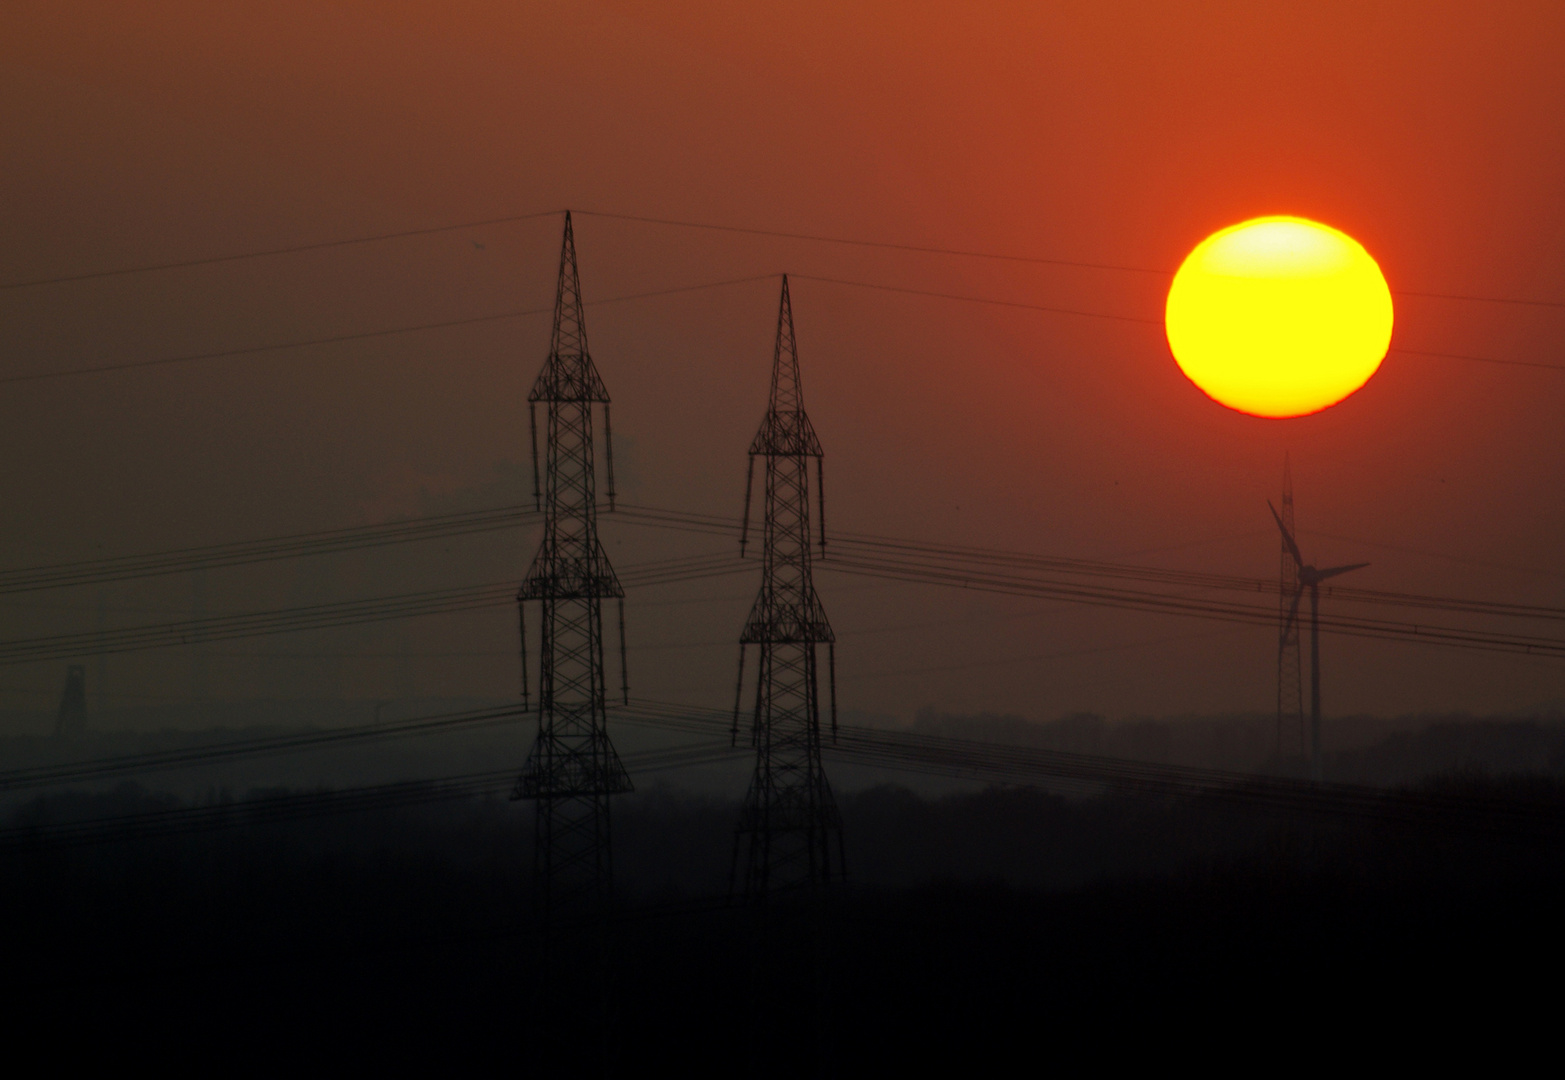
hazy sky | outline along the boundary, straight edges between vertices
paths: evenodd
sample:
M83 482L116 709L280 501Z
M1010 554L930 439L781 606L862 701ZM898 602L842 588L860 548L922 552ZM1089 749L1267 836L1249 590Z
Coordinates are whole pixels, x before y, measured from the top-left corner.
M1565 301L1565 9L1554 3L1173 3L943 4L435 3L77 4L55 1L0 12L0 281L15 281L568 207L1168 270L1213 229L1264 213L1316 217L1361 239L1398 292L1396 345L1560 365L1565 310L1404 295L1410 291ZM808 405L825 447L830 521L845 529L1260 575L1276 573L1278 550L1266 508L1291 453L1305 553L1332 562L1371 560L1358 585L1565 604L1557 550L1565 519L1565 372L1393 354L1364 391L1321 415L1287 422L1252 419L1215 406L1180 375L1157 326L938 300L800 280L793 293ZM536 317L232 360L3 386L0 557L10 566L235 539L525 499L526 392L547 350L547 322ZM545 306L551 301L560 222L545 220L212 267L0 291L4 375L201 352ZM921 707L1115 715L1271 708L1272 632L822 577L820 591L838 630L845 707L904 716ZM777 291L775 280L588 309L594 356L611 392L627 494L639 502L733 514L742 495L744 452L763 409ZM785 271L1156 319L1166 282L1156 275L856 249L582 218L577 229L587 299ZM213 646L199 666L183 653L110 660L110 698L506 693L515 683L514 616L497 612L335 634ZM419 550L19 599L3 608L8 637L354 596L519 577L536 540L514 532ZM1327 712L1516 709L1565 698L1565 666L1551 661L1327 640ZM715 703L730 693L736 639L753 580L632 594L633 678L644 696ZM606 521L612 554L622 562L723 547L713 539L650 536ZM0 702L38 708L58 694L64 663L0 670Z

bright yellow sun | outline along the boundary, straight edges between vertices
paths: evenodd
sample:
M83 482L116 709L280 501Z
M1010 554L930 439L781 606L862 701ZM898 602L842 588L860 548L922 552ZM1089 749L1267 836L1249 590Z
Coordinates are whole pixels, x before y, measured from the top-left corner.
M1175 276L1166 301L1166 332L1174 358L1187 377L1214 400L1235 410L1263 417L1299 417L1334 405L1362 387L1377 370L1390 344L1394 313L1389 289L1376 262L1356 240L1337 230L1299 217L1265 217L1244 222L1212 234L1190 253Z

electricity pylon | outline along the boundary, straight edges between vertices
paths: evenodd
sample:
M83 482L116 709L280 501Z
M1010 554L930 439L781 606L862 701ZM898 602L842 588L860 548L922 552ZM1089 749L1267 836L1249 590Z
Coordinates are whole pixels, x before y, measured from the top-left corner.
M809 461L815 459L821 551L825 546L822 449L804 408L788 281L783 277L768 410L750 449L740 554L746 545L756 457L764 459L762 583L741 637L733 733L737 742L746 645L758 645L759 658L751 736L757 759L736 832L730 891L751 904L788 893L815 893L843 872L841 821L821 761L819 645L826 645L832 733L836 733L834 635L813 585Z
M1281 543L1277 693L1277 747L1279 755L1286 751L1303 753L1306 737L1304 723L1300 636L1297 620L1291 613L1296 612L1300 587L1298 567L1285 538ZM1290 465L1285 457L1280 519L1285 533L1291 536L1294 530L1294 507Z
M1311 778L1318 782L1323 776L1320 687L1319 585L1323 581L1370 564L1362 563L1323 569L1304 564L1290 523L1286 524L1268 500L1268 506L1281 532L1284 545L1295 566L1298 583L1285 618L1285 628L1297 625L1298 610L1304 590L1308 590L1310 598L1311 636L1311 710L1310 743Z
M535 864L545 915L587 912L607 901L611 895L610 796L633 789L607 734L602 602L607 597L621 600L621 672L624 676L623 590L598 539L592 405L603 405L609 502L614 496L607 392L588 351L571 218L566 212L549 356L529 395L536 502L544 512L543 538L518 594L525 703L527 692L526 606L530 600L539 603L541 631L538 701L538 735L512 797L536 801ZM546 438L542 484L538 468L536 405L546 405Z

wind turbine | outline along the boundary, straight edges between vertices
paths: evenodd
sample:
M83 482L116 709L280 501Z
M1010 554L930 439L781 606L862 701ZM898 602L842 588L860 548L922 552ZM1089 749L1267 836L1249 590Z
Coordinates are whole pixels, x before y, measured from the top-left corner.
M1311 664L1311 776L1314 781L1322 780L1320 681L1320 655L1318 614L1319 584L1325 580L1367 566L1367 562L1323 569L1304 564L1302 556L1294 538L1275 508L1268 500L1268 506L1281 532L1283 541L1294 560L1297 571L1298 588L1293 597L1284 630L1296 623L1300 601L1308 588L1311 604L1311 629L1310 642Z

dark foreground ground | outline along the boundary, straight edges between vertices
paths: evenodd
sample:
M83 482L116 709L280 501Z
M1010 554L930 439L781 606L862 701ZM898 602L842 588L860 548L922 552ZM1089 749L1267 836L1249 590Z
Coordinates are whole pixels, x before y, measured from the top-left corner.
M0 859L6 1045L25 1058L98 1059L112 1066L242 1073L333 1069L630 1075L657 1066L702 1075L875 1075L949 1067L1040 1074L1063 1066L1109 1068L1134 1060L1185 1070L1224 1062L1268 1069L1476 1058L1490 1068L1557 1039L1565 848L1555 827L1507 831L1464 820L1390 826L1341 817L1288 820L1231 804L1104 798L1074 802L1015 788L926 800L888 788L844 800L853 885L822 906L745 912L721 904L733 807L664 794L627 802L616 819L625 905L604 931L571 930L546 943L528 912L526 812L502 802L478 802L112 842L12 845ZM27 809L31 821L143 809L158 799L128 788L111 795L40 802ZM1560 806L1557 785L1467 778L1456 786L1474 799Z

